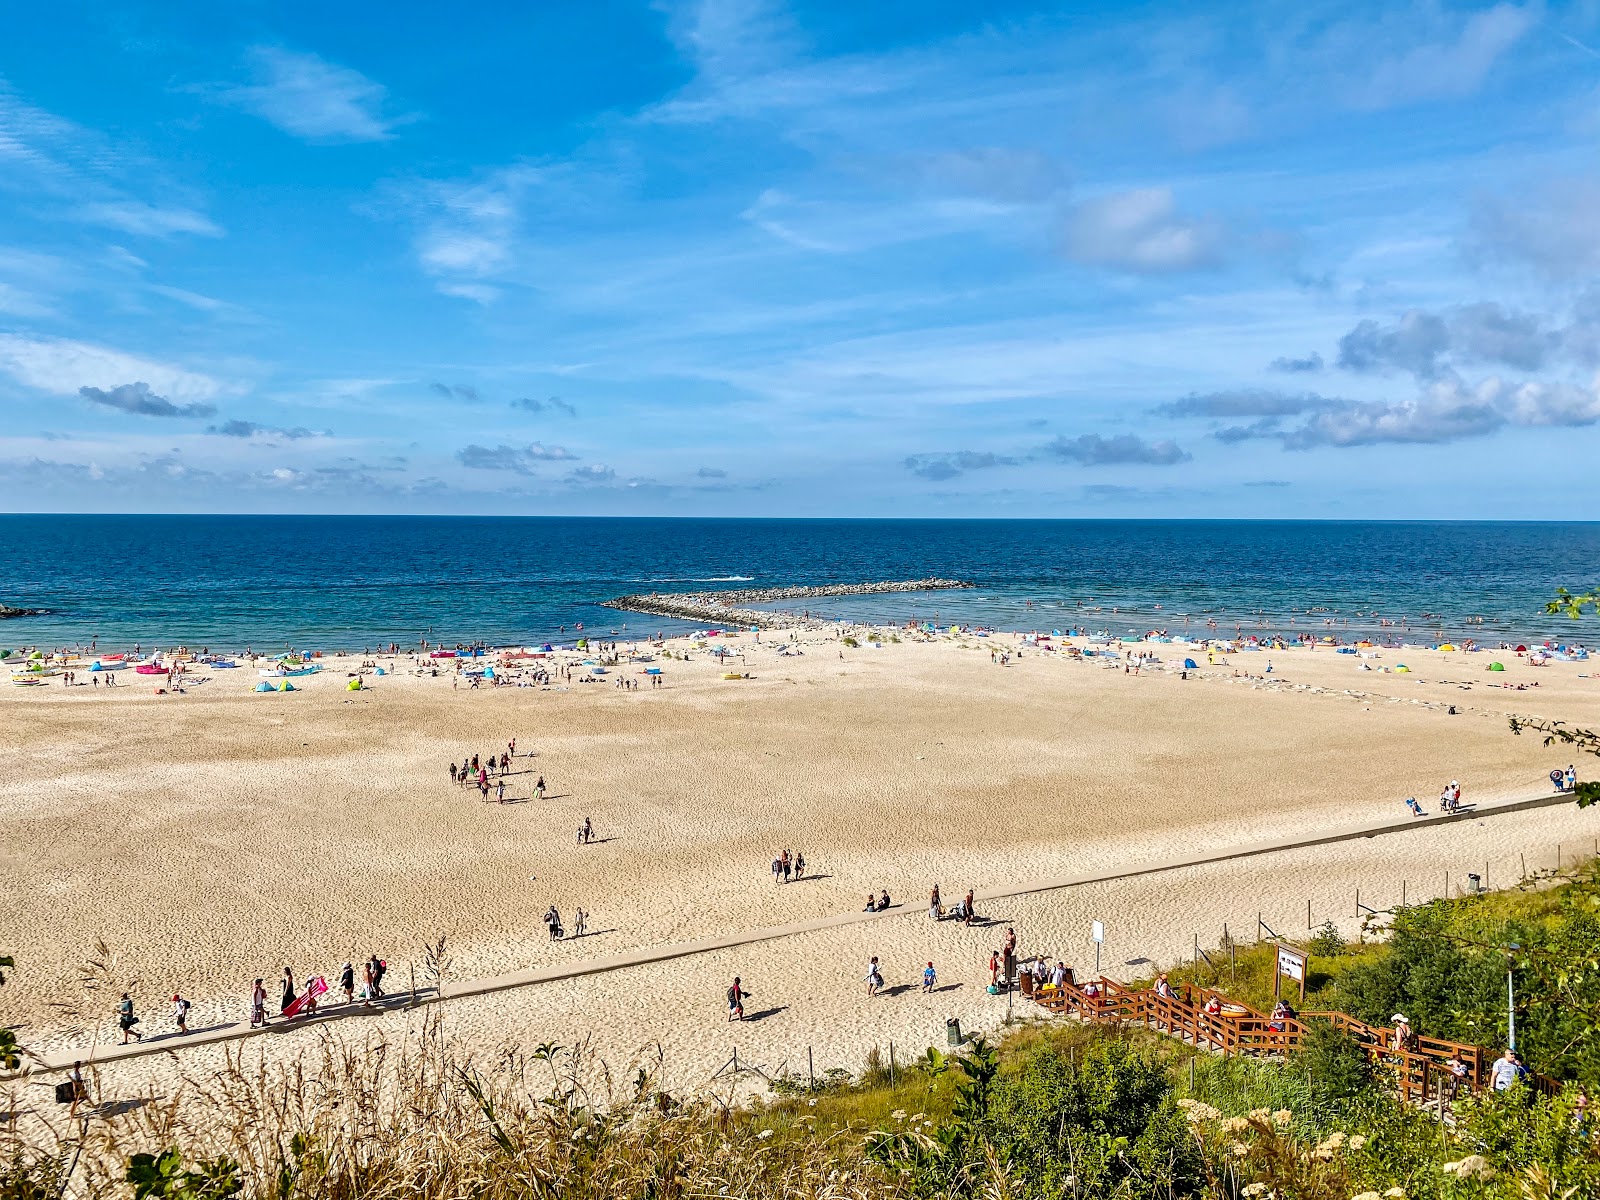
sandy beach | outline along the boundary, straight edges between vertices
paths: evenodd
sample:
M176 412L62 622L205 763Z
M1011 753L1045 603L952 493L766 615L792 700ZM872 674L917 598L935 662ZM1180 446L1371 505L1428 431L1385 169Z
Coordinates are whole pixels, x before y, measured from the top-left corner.
M870 1047L892 1041L916 1051L940 1038L946 1016L983 1029L1005 1016L985 990L988 955L1003 931L928 921L927 890L937 880L948 904L962 894L1399 816L1408 794L1435 811L1440 787L1456 778L1468 802L1536 795L1571 757L1506 729L1507 712L1600 724L1600 675L1583 662L1532 666L1512 654L1383 649L1368 665L1412 670L1383 674L1327 649L1235 654L1215 664L1177 645L1152 646L1167 662L1134 674L997 635L843 646L832 631L798 635L799 656L779 656L780 634L728 639L743 655L725 665L686 639L668 643L659 690L627 660L595 684L472 688L390 657L396 671L346 691L361 658L329 659L292 694L255 694L256 670L194 670L183 695L163 695L125 671L118 689L50 684L3 697L8 773L0 788L2 947L19 961L5 991L6 1016L28 1046L59 1051L91 1041L53 1002L85 1003L75 970L100 938L117 953L117 978L134 981L147 1035L165 1032L174 989L195 1001L192 1028L240 1018L254 977L335 975L342 961L381 954L402 987L425 944L445 937L455 981L860 910L868 893L888 890L901 916L440 1005L450 1032L476 1048L588 1037L620 1064L645 1043L659 1043L683 1080L707 1077L736 1045L749 1062L857 1066ZM1379 907L1438 891L1489 861L1491 886L1553 863L1557 843L1591 853L1600 818L1567 805L1394 835L1008 899L988 915L1017 925L1021 947L1092 964L1089 919L1107 921L1106 973L1131 975L1231 931L1248 936L1258 911L1282 934L1303 931L1306 909L1355 933L1355 888ZM516 738L504 805L449 781L446 766ZM549 904L589 911L591 936L551 943L539 918ZM732 974L743 975L761 1019L729 1030L720 996ZM805 854L809 878L775 886L768 865L781 847ZM868 1002L860 981L868 954L881 955L892 994ZM948 990L924 997L909 985L931 958ZM257 1040L271 1055L294 1054L316 1033ZM112 1069L123 1081L172 1068L154 1057ZM108 1041L114 996L85 1006ZM394 1013L352 1028L397 1030L418 1016ZM184 1052L185 1068L223 1052L215 1047ZM597 841L578 846L574 831L588 817ZM1186 654L1202 666L1179 677Z

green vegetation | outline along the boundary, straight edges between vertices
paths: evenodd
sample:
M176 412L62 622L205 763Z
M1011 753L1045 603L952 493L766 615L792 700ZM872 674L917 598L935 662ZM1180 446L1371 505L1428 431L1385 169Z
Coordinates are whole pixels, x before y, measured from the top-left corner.
M1499 1049L1507 1036L1507 971L1515 983L1518 1048L1528 1066L1543 1074L1600 1089L1600 873L1600 864L1591 862L1557 880L1546 874L1504 891L1434 901L1397 911L1384 941L1345 946L1326 927L1311 938L1305 1011L1338 1010L1373 1025L1387 1025L1394 1012L1405 1013L1417 1033ZM1265 944L1235 950L1235 964L1225 952L1213 955L1215 962L1172 969L1169 980L1218 988L1264 1012L1272 1006L1276 950Z

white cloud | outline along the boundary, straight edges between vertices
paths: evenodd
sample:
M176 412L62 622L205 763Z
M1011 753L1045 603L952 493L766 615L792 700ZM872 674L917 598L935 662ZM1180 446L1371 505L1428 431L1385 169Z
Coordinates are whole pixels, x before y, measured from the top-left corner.
M29 388L60 396L77 396L82 387L113 389L137 381L160 395L185 404L202 403L214 399L224 390L217 380L182 368L88 343L64 339L50 339L0 334L0 370Z
M1483 202L1474 220L1474 249L1484 256L1519 261L1556 280L1580 279L1600 274L1600 181L1592 179L1565 179L1540 188L1525 189Z
M297 53L275 47L260 46L250 52L258 83L225 90L224 97L289 133L313 142L355 142L388 140L394 127L405 119L384 115L387 89L359 72L327 61L312 53Z
M1383 60L1354 98L1358 107L1380 109L1412 102L1471 95L1478 90L1493 67L1537 22L1533 8L1502 4L1472 15L1454 38L1422 44L1403 54Z
M108 226L136 235L163 237L175 234L193 234L211 237L221 237L224 231L204 214L189 209L173 207L164 208L135 201L109 201L82 205L72 214L88 223Z
M1170 188L1158 187L1117 192L1081 202L1069 211L1064 227L1063 248L1069 258L1086 264L1145 274L1171 273L1219 265L1227 233L1217 218L1180 215Z

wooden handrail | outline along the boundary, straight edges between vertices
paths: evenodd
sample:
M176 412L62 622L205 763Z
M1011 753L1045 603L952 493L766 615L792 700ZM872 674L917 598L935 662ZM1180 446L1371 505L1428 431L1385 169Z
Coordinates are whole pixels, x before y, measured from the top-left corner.
M1081 1019L1138 1024L1182 1038L1194 1046L1210 1045L1223 1055L1283 1057L1296 1050L1306 1035L1308 1020L1325 1020L1361 1041L1369 1059L1383 1072L1393 1072L1396 1087L1407 1100L1425 1101L1451 1055L1458 1055L1470 1070L1467 1077L1475 1091L1484 1085L1486 1052L1479 1046L1413 1034L1405 1049L1393 1050L1394 1028L1369 1025L1341 1011L1318 1011L1276 1021L1218 990L1195 984L1185 984L1166 997L1149 988L1131 988L1115 979L1101 978L1097 997L1075 982L1034 990L1034 1000L1051 1011L1076 1013ZM1537 1075L1534 1083L1542 1090L1555 1090L1559 1083ZM1214 996L1222 1007L1220 1014L1207 1013L1203 1005Z

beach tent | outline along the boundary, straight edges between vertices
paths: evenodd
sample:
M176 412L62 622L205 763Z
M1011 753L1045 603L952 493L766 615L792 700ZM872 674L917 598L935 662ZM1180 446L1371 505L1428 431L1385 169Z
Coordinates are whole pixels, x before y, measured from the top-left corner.
M362 690L363 684L361 678L357 677L348 681L346 686L348 691L355 691Z
M1527 646L1519 644L1516 648L1516 653L1525 653L1527 650Z
M289 692L299 690L285 679L278 684L277 689L280 692Z
M1437 647L1438 651L1454 652L1457 648L1452 644L1446 643Z
M1198 669L1197 664L1193 658L1185 658L1183 662L1183 667L1186 669Z
M271 683L264 680L255 685L254 691L259 693L266 692L272 692L276 690Z
M1493 672L1503 672L1505 669L1502 663L1496 661L1490 663L1486 670Z
M648 675L658 675L662 674L662 668L651 668L645 669L644 673Z
M375 674L379 676L385 676L387 673L386 669L382 667L375 668Z
M1397 673L1410 673L1410 668L1403 664L1399 664L1394 668Z

